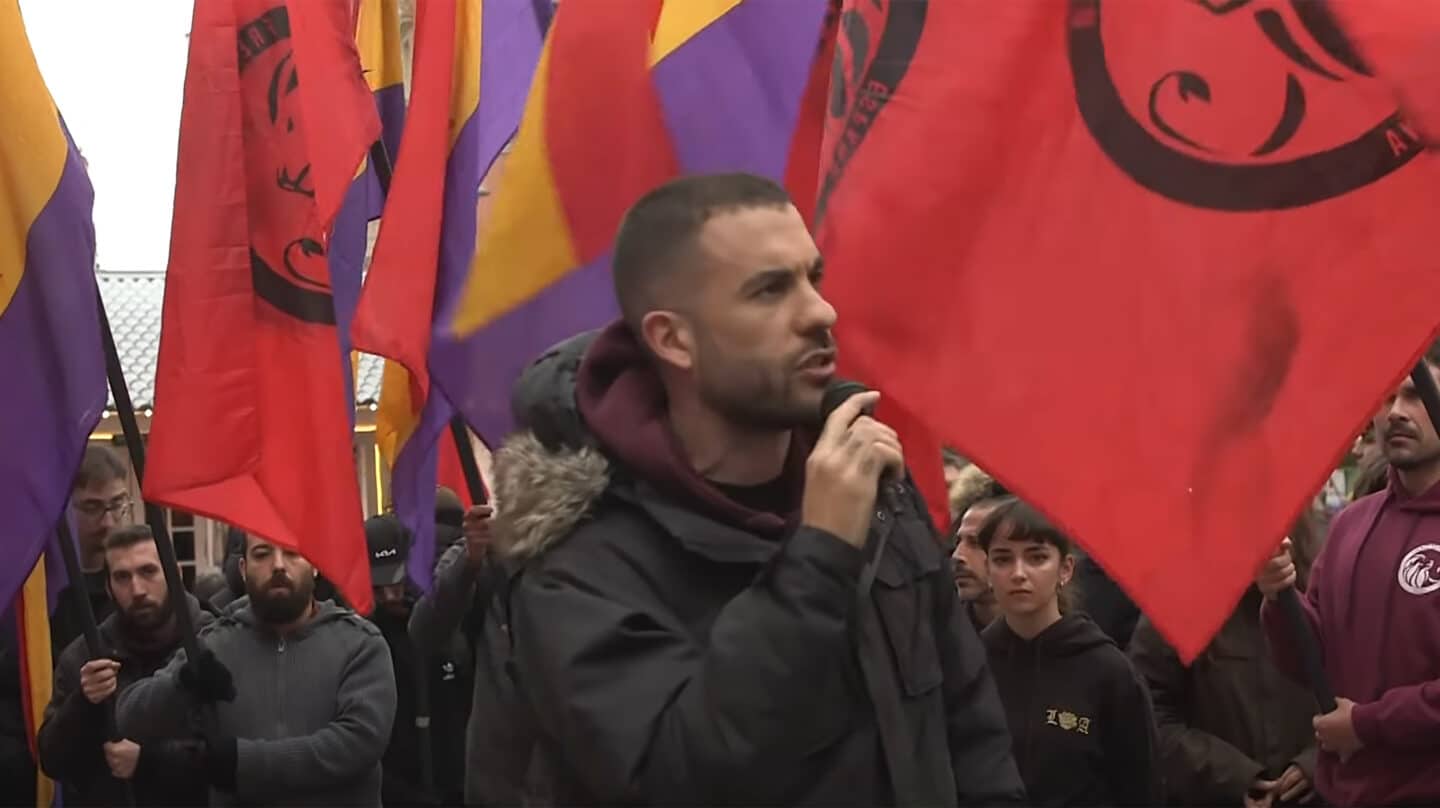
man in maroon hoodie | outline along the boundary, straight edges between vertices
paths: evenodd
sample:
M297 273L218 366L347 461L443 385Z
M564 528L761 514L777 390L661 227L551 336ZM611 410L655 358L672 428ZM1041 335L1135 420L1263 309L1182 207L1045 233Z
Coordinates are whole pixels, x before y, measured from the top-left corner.
M1327 803L1344 806L1440 806L1440 441L1410 379L1406 378L1375 419L1375 430L1391 469L1388 488L1358 500L1334 518L1326 544L1314 564L1302 605L1323 649L1324 665L1337 697L1338 709L1315 719L1316 738L1321 750L1316 769L1316 788ZM1294 630L1273 602L1277 594L1295 583L1295 570L1287 543L1261 570L1256 582L1266 599L1261 615L1278 665L1292 678L1305 681ZM1432 375L1440 372L1440 344L1434 344L1424 359Z
M862 412L878 397L856 395L820 424L821 397L834 372L833 310L820 293L821 259L802 218L781 187L756 176L733 174L684 178L647 193L628 214L616 239L612 271L623 319L594 337L567 340L522 376L511 403L522 428L495 456L495 543L521 570L509 593L515 674L538 723L541 764L558 804L925 806L1017 804L1024 799L1003 714L981 645L958 600L940 545L914 489L891 481L877 498L882 473L904 472L895 432Z

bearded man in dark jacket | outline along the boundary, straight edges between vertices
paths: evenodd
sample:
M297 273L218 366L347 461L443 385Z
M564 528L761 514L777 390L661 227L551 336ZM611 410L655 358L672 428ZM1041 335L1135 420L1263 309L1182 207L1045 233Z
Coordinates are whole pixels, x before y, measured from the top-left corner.
M539 749L560 804L944 805L1021 803L1025 799L986 655L955 594L947 561L917 494L904 480L904 457L894 431L870 415L878 394L855 395L820 423L821 398L835 371L834 311L819 292L823 264L801 216L781 187L756 176L733 174L689 177L653 190L628 212L614 245L613 276L622 319L592 340L568 343L543 360L517 388L517 417L531 430L510 441L496 457L496 542L524 565L510 593L515 671L540 727Z
M108 806L125 804L128 780L137 804L151 806L192 806L205 802L208 786L199 772L204 747L188 736L141 736L114 741L108 738L105 705L120 690L152 675L165 664L182 643L173 609L189 608L193 624L202 628L213 621L194 598L183 592L174 597L169 592L154 539L148 527L141 524L112 532L103 542L106 587L116 609L98 625L105 656L92 659L84 636L77 637L60 653L56 666L52 697L37 735L40 762L47 775L62 782L66 806Z

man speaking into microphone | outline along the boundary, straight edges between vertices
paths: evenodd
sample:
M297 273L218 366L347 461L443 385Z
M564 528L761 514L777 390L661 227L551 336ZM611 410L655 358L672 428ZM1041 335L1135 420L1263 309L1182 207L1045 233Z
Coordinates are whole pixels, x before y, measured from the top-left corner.
M763 805L992 805L1024 802L1004 717L977 638L956 597L948 566L916 493L904 484L904 458L894 431L870 416L879 394L836 395L822 420L822 399L834 380L836 313L820 293L823 263L799 213L781 187L756 175L726 174L683 178L647 193L626 215L615 241L612 273L622 320L600 332L566 341L537 361L517 384L512 404L523 429L496 454L496 546L521 563L508 600L516 679L538 728L540 763L558 804Z

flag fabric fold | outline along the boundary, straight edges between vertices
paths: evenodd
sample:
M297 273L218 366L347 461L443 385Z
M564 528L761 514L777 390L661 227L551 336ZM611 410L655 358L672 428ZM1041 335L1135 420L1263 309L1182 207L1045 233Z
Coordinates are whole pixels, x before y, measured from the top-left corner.
M1308 18L1317 38L1328 46L1332 56L1379 76L1394 86L1400 108L1432 149L1440 145L1440 35L1440 4L1410 0L1370 0L1360 3L1352 2L1314 2L1296 7L1296 12ZM1338 36L1325 36L1326 32L1339 32ZM1352 41L1356 44L1352 50L1345 45Z
M352 181L332 228L327 252L340 346L342 365L349 371L346 376L347 399L351 402L353 423L354 391L358 360L351 348L350 330L361 292L370 221L380 216L386 199L375 166L368 158L359 176ZM403 129L405 110L404 64L399 23L399 0L362 0L358 8L356 38L362 72L373 97L381 125L381 137L388 159L393 162L397 154Z
M400 29L399 0L361 0L358 12L357 41L362 69L368 86L373 94L382 127L381 139L392 162L396 159L400 145L406 110L404 56ZM367 167L369 198L368 218L379 218L383 209L385 197L372 167Z
M369 611L371 592L345 385L324 243L328 227L370 144L381 134L374 101L360 71L349 0L198 0L195 7L182 113L175 205L145 492L148 500L226 522L304 554L356 610Z
M1055 519L1126 589L1187 660L1203 648L1365 421L1435 331L1440 278L1429 255L1440 210L1440 168L1395 106L1394 88L1335 57L1334 40L1291 4L1130 3L1111 0L888 2L849 0L835 81L845 109L827 125L819 240L827 259L827 295L840 313L837 336L846 368ZM1347 11L1365 17L1373 6L1354 2Z
M0 546L7 561L0 570L0 603L8 604L16 598L62 515L88 437L99 420L106 403L106 383L95 276L95 240L92 220L93 194L80 154L71 142L35 61L16 0L0 0L0 114L5 122L0 127L0 377L18 382L0 403L0 489L7 530Z
M376 435L392 463L391 487L397 513L413 534L408 566L412 580L428 589L434 561L434 496L441 464L452 474L458 469L458 454L446 434L453 410L443 393L430 384L431 345L436 312L449 306L474 250L478 194L481 181L516 129L544 36L544 20L531 0L450 0L417 6L413 80L406 132L371 265L352 332L357 348L387 357Z
M648 190L683 172L745 170L783 180L820 38L827 0L634 0L622 16L603 4L559 3L494 205L459 294L441 314L432 349L431 367L435 381L483 439L497 443L512 427L508 404L510 387L526 364L546 348L572 334L603 324L617 316L609 273L610 244L624 211Z

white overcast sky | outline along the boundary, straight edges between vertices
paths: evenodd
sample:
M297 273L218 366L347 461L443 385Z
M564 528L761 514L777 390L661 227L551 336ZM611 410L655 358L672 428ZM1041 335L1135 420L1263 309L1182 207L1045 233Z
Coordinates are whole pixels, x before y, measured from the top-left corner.
M21 11L40 69L77 143L86 156L96 195L94 215L99 266L107 270L163 270L166 264L173 197L177 138L192 7L190 0L20 0Z

